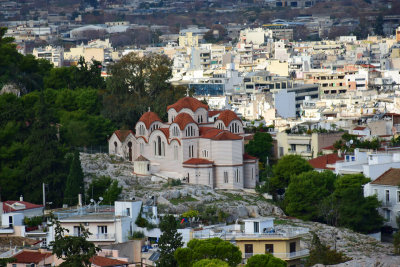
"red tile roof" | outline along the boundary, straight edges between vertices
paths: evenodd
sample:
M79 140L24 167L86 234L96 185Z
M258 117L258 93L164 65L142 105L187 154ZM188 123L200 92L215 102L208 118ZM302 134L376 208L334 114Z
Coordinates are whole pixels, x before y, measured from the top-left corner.
M25 250L12 257L16 260L12 263L24 263L28 264L31 263L38 264L45 259L49 257L52 257L52 253L48 252L43 253L38 251L27 251Z
M345 158L341 157L340 157L336 154L326 154L328 155L323 155L316 158L312 159L308 161L314 169L333 169L326 166L329 164L333 164L340 160L342 160Z
M336 150L333 145L328 146L321 149L323 150Z
M123 142L130 133L133 135L134 135L134 132L131 130L117 130L113 133L115 133L118 139L122 142Z
M93 265L104 267L118 266L122 265L126 265L129 263L124 261L108 258L100 256L95 256L91 258L90 261Z
M243 159L246 160L255 160L259 158L255 157L254 157L246 153L243 154Z
M206 130L200 131L201 136L199 137L201 138L205 138L215 140L241 140L242 138L241 136L234 134L228 131L222 130L215 128L213 128L209 127L211 128ZM205 127L199 127L202 128L207 128Z
M208 117L212 117L222 112L221 110L212 110L208 112Z
M169 135L169 128L160 128L156 130L159 130L164 133L165 136L168 141Z
M371 184L386 185L395 186L399 186L400 184L400 169L398 168L391 168L385 172L380 176L378 178L371 182Z
M192 158L188 160L182 163L185 164L194 165L209 164L213 164L213 161L205 160L207 159L197 158Z
M4 214L5 213L17 211L21 211L31 209L39 208L43 207L43 205L39 205L28 202L22 201L6 201L2 202ZM12 207L15 203L24 205L26 207L24 208L15 209Z
M139 122L141 121L145 123L146 129L149 129L150 126L153 122L158 121L162 122L158 115L156 113L149 111L145 113L144 113L139 120Z
M228 126L232 120L237 120L241 121L239 117L236 114L236 113L230 110L223 110L218 117L218 120L222 120L224 122L225 126Z
M193 111L195 111L199 108L203 108L207 110L209 109L208 105L207 105L196 99L191 97L186 97L179 99L177 102L167 107L167 111L172 108L173 108L178 112L184 108L187 108Z
M141 138L146 142L144 143L148 143L148 141L145 137L141 136L138 136L137 139Z
M356 127L352 130L362 130L366 129L366 127L360 126Z
M180 129L183 130L186 126L187 124L192 123L196 123L190 115L186 113L181 113L177 115L174 120L173 123L177 123L178 124Z

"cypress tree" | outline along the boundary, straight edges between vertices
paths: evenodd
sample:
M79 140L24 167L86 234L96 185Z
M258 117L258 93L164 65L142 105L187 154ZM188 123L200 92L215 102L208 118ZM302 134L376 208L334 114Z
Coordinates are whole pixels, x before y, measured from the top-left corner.
M82 194L83 193L84 185L84 175L82 170L81 163L79 156L79 151L75 150L73 159L71 163L69 172L66 183L66 188L64 194L64 203L66 204L73 205L77 204L77 203L78 197L77 199L78 194Z

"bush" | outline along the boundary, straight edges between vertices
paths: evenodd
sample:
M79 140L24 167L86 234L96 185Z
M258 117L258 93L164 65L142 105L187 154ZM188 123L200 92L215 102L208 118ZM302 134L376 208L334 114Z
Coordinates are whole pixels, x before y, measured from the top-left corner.
M134 231L130 237L129 238L130 240L137 239L141 239L145 237L144 233L140 231Z
M42 224L43 220L43 217L39 216L34 216L36 217L29 217L31 218L25 217L24 220L24 224L29 227L34 227Z

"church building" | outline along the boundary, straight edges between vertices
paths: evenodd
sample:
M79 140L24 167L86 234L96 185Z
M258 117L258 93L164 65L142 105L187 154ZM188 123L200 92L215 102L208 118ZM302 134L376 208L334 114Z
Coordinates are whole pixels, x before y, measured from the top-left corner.
M135 126L134 130L116 130L108 141L109 145L109 153L123 157L133 162L133 173L137 175L150 175L160 173L173 173L175 178L179 178L186 183L207 185L213 188L228 189L255 188L258 178L258 159L244 153L244 135L243 124L240 118L231 110L210 110L207 105L192 97L185 97L167 107L168 122L163 122L156 113L149 111L143 114Z

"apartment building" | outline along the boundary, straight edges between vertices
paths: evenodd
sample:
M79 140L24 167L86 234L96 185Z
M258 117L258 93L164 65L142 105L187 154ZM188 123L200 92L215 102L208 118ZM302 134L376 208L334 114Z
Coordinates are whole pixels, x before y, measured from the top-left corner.
M282 226L284 225L274 226L274 218L259 217L261 218L244 219L242 225L239 224L204 227L203 230L193 232L193 238L203 239L215 237L219 237L228 240L240 248L244 262L253 255L270 253L279 258L287 262L288 266L293 267L297 267L301 266L301 259L309 255L309 251L301 247L300 241L302 237L308 233L308 228Z
M79 236L81 235L81 224L92 234L87 239L97 245L105 245L115 243L119 243L127 241L130 235L136 228L135 222L140 212L142 205L142 201L116 201L113 206L100 206L95 204L87 207L80 208L73 210L64 211L55 213L62 227L68 230L70 235Z
M398 229L396 219L400 214L400 187L399 189L400 181L400 168L390 168L376 179L368 184L364 185L364 196L366 197L375 195L382 204L383 205L379 208L379 212L385 219L385 225L390 226L393 228Z
M55 67L61 67L63 66L64 58L64 48L60 47L57 47L47 46L43 48L42 47L36 48L33 49L33 53L32 53L36 58L40 59L44 59L49 61L54 64Z
M320 90L321 94L342 94L347 92L346 80L345 79L345 74L339 73L325 73L321 72L319 73L314 73L310 75L306 75L306 78L311 78L311 82L319 85Z
M337 140L340 140L343 133L330 133L294 134L283 132L279 132L276 136L278 148L278 153L277 158L281 158L285 155L292 154L299 155L306 159L311 159L317 157L317 154L325 147L333 145Z

